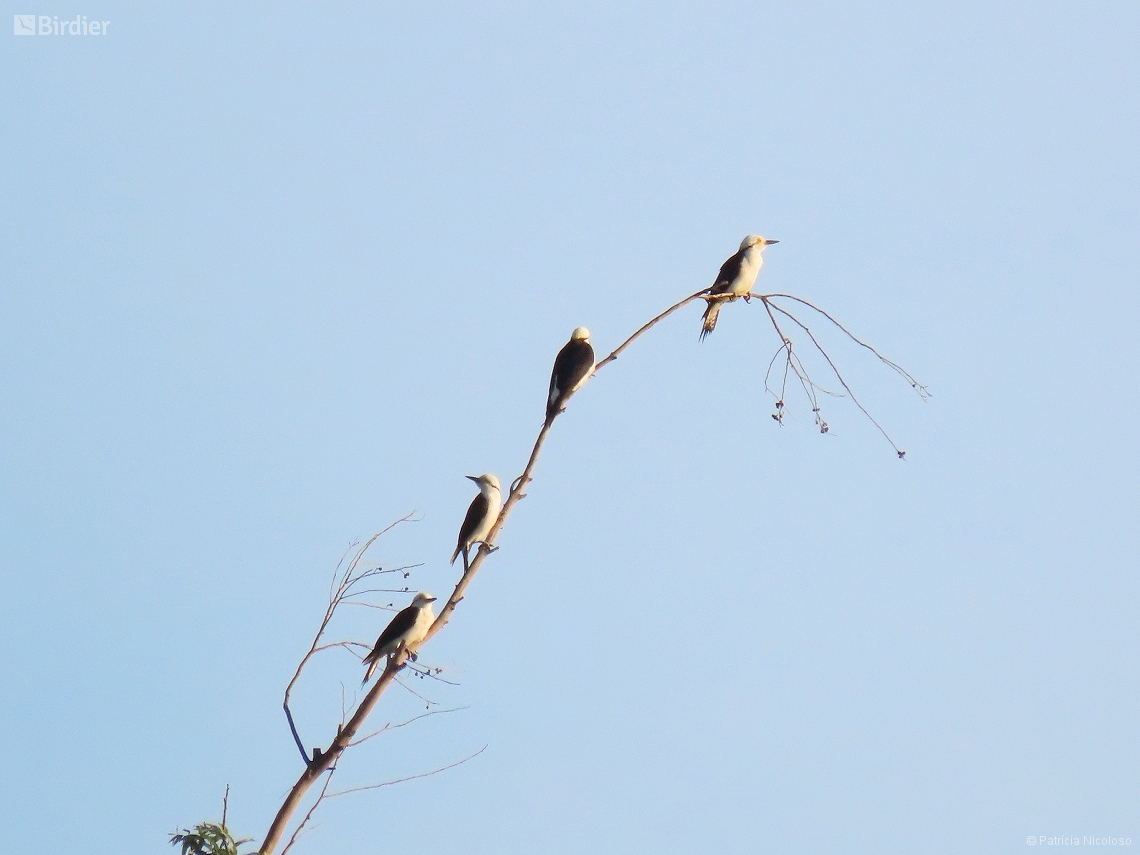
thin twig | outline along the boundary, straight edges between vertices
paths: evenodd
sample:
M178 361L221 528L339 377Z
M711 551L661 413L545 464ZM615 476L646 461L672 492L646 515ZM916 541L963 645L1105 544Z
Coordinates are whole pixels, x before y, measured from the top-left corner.
M412 694L429 705L438 705L439 702L434 701L417 692L397 677L395 681Z
M421 666L416 663L409 663L407 668L422 678L427 678L435 680L451 686L459 686L460 683L448 680L440 676L442 669Z
M367 735L348 744L346 747L354 747L363 743L383 733L399 729L423 718L470 709L469 705L456 708L440 710L433 710L422 713L412 718L396 724L388 723L383 727Z
M801 304L817 312L829 321L860 347L867 349L882 362L897 373L912 387L923 401L933 396L928 387L918 382L911 374L896 363L885 357L875 348L856 336L825 310L802 298L787 294L772 294L764 295L750 294L766 302L770 299L775 298L787 299Z
M355 647L362 648L367 651L371 650L373 646L362 642L352 641L342 641L325 645L315 648L314 653L320 652L338 647L348 649Z
M784 388L782 387L781 393L778 397L770 387L768 382L773 368L777 359L780 355L788 346L787 342L783 342L773 355L768 365L764 378L764 386L766 391L774 396L779 400L782 400ZM786 377L787 369L785 363L785 369L784 380L786 385Z
M824 433L828 429L820 414L820 409L814 394L814 384L810 382L810 378L805 378L806 371L794 353L792 341L785 335L772 311L772 307L765 302L765 309L776 332L782 343L781 347L773 358L773 362L780 352L785 353L784 369L781 384L781 390L776 402L777 412L774 416L778 423L783 424L784 408L788 375L790 373L794 374L803 389L815 416L816 423ZM771 394L776 395L767 387L768 374L765 378L765 389ZM771 363L768 370L771 371Z
M330 799L344 795L368 790L372 790L431 776L464 764L485 751L488 746L485 746L464 759L430 771L376 784L357 787L331 793L326 796Z
M352 598L377 593L394 593L405 594L410 592L410 586L405 586L399 589L359 589L346 594L342 598L342 602Z

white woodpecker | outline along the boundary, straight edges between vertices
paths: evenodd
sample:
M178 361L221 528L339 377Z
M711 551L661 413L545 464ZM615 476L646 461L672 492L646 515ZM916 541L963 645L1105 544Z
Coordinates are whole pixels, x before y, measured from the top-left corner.
M747 299L763 264L762 254L766 246L780 242L775 239L769 239L756 235L747 235L741 242L739 250L722 265L716 280L705 298L708 304L703 316L703 323L699 339L703 340L715 327L718 315L723 304L743 296Z
M591 376L595 367L594 351L590 343L590 331L584 327L578 327L573 330L570 340L560 351L555 360L551 377L546 410L546 420L548 424L559 414L564 411L567 401Z
M468 566L470 549L474 544L482 542L496 522L502 506L502 500L500 483L495 475L489 473L479 476L464 476L477 483L480 493L472 501L461 526L456 547L449 563L453 563L462 552L464 559L464 568Z
M437 598L426 592L420 592L414 598L411 605L398 612L378 638L374 647L363 661L368 666L362 685L367 683L382 660L388 656L423 640L435 619L431 604Z

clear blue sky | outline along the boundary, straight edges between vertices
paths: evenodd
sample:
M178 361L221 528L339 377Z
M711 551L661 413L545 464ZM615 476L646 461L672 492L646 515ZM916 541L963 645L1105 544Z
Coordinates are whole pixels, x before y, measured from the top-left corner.
M587 325L603 353L672 301L707 285L746 232L776 236L760 285L814 299L932 386L926 405L885 370L831 338L858 392L909 455L904 463L847 401L827 402L827 437L795 396L781 429L761 381L776 343L758 306L729 306L712 338L698 345L699 306L668 320L583 390L550 438L533 485L451 625L421 656L461 685L415 684L442 707L468 706L377 740L342 763L343 786L413 775L489 748L458 770L328 804L296 853L399 851L431 838L440 852L1022 853L1029 835L1125 835L1140 847L1137 468L1140 8L1134 3L385 4L43 5L9 11L110 20L105 37L0 37L0 270L0 711L7 771L0 779L4 848L13 852L162 853L171 830L216 816L228 782L232 829L259 838L301 767L280 709L281 693L321 614L330 571L347 545L414 509L424 518L377 546L383 564L425 562L409 583L445 595L458 576L446 563L477 472L517 475L539 426L551 359L575 325ZM308 745L327 745L360 665L335 653L298 689L298 721ZM424 703L399 689L376 711L377 724L416 714ZM344 636L374 639L387 615L371 611L346 618Z

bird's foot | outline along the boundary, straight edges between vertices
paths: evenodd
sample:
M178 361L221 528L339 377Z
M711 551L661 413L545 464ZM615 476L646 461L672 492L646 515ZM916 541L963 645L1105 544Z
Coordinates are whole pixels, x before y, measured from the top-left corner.
M750 304L752 297L751 293L750 293L743 295L743 298L746 303L746 304Z

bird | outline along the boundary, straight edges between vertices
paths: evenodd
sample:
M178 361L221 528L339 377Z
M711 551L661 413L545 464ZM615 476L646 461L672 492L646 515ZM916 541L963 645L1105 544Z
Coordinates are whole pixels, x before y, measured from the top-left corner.
M495 475L488 473L479 476L465 476L479 485L480 493L471 502L461 526L456 547L449 563L453 563L462 552L464 559L464 568L468 566L470 548L477 542L481 542L487 536L497 519L502 506L500 482Z
M428 592L420 592L414 598L411 605L398 612L378 638L373 649L363 660L368 666L362 685L367 683L384 657L423 640L435 619L431 603L437 599Z
M722 305L743 296L747 299L763 263L762 253L767 246L780 242L775 239L767 239L758 235L747 235L741 242L739 250L722 265L715 282L705 298L708 304L704 313L700 340L704 340L707 335L713 331Z
M590 343L590 331L584 327L578 327L573 330L570 340L559 352L555 360L551 377L546 409L546 423L550 424L557 415L564 411L566 402L591 376L595 367L594 351Z

